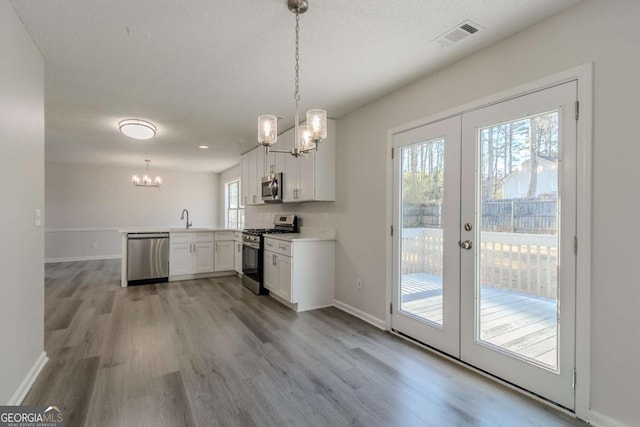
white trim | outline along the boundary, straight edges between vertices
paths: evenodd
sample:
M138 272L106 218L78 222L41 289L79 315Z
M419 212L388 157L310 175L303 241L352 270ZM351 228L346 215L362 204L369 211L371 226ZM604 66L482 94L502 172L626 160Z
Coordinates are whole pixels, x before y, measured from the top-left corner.
M54 258L46 258L43 262L47 263L72 262L81 261L104 260L115 259L121 259L121 254L114 254L112 255L107 255L85 256L74 257Z
M481 376L491 380L545 405L555 410L563 413L573 418L578 418L575 413L564 408L527 390L514 385L496 376L490 374L462 361L419 342L409 338L392 330L390 333L398 337L416 345L434 354L469 370Z
M578 251L576 262L576 366L577 378L575 392L575 413L580 418L587 419L590 415L591 373L591 309L592 277L591 273L592 257L592 183L593 119L593 63L589 63L573 70L575 76L578 80L578 99L580 103L580 117L577 123L577 216L576 221L577 225Z
M45 233L56 233L77 232L119 232L119 229L115 228L62 228L58 229L45 229Z
M36 360L34 364L25 377L13 395L7 403L8 406L16 406L21 405L28 392L29 392L35 381L45 365L49 360L45 351L43 351Z
M334 300L333 306L345 312L366 322L383 331L387 331L386 321L373 316L365 312L347 304L338 300Z
M597 411L591 410L589 414L588 422L592 425L598 427L629 427L628 425L618 420L603 414Z
M577 373L577 379L575 393L575 414L582 419L588 419L590 412L591 368L591 302L592 280L591 274L592 246L591 236L592 216L592 189L593 93L593 62L584 64L496 94L387 130L387 217L386 228L387 232L386 245L386 303L385 308L389 306L392 295L392 239L388 231L393 224L392 208L393 196L393 162L390 156L394 135L406 131L480 108L525 95L573 80L578 80L578 99L580 103L580 119L577 125L578 152L577 171L577 233L579 248L576 263L576 349L582 349L576 352L575 366ZM391 318L386 309L386 328L391 329Z

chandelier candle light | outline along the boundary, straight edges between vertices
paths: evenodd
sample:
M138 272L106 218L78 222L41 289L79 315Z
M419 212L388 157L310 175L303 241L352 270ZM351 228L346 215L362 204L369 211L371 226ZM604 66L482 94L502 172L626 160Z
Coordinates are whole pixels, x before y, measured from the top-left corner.
M139 187L160 187L162 184L162 180L160 176L156 176L153 181L149 175L149 164L151 160L145 158L146 166L146 175L145 173L141 179L138 175L132 175L132 182L134 186Z
M267 155L269 152L288 153L296 158L318 149L318 144L327 137L327 114L325 110L319 109L309 110L306 114L306 125L299 125L299 103L300 99L299 80L299 33L300 29L299 22L300 14L305 13L308 9L308 4L307 0L288 0L288 9L296 16L295 39L295 83L294 87L295 113L294 121L295 131L295 143L291 151L283 150L274 150L270 148L277 142L277 122L278 118L274 115L262 115L258 117L258 140L261 145L265 146Z

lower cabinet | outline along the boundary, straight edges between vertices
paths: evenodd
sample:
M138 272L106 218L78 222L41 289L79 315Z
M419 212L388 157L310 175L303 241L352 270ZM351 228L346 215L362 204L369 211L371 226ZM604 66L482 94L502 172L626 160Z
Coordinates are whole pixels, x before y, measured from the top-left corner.
M231 271L235 270L235 244L233 232L227 231L209 232L175 232L170 234L170 253L169 276L178 276L216 272Z
M232 271L235 267L234 260L235 242L232 240L226 241L215 242L215 254L214 271Z
M170 243L170 267L169 265L170 276L191 274L194 272L193 251L193 243Z
M293 303L291 291L291 276L292 262L291 257L286 256L265 250L263 262L263 275L264 285L269 291L286 300Z
M194 269L195 273L205 273L214 271L214 242L207 242L205 243L194 243L194 260L195 264Z
M234 243L235 247L234 260L234 269L238 274L242 274L242 241L235 241Z
M264 238L265 248L263 255L263 275L264 285L274 297L296 311L304 311L333 305L335 281L335 242L331 240L316 240L304 239L288 241L271 238Z

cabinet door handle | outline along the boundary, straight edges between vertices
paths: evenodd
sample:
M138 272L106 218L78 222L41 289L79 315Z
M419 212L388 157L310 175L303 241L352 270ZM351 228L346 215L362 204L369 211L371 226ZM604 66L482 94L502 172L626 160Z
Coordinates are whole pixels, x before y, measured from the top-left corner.
M218 250L218 243L216 243L215 251L217 252Z
M237 246L237 251L238 253L241 252L241 245L239 244L235 245Z
M287 247L283 245L279 245L279 249L283 250L287 250L288 249Z
M277 259L277 258L275 254L273 256L272 254L273 260L273 264L275 267Z

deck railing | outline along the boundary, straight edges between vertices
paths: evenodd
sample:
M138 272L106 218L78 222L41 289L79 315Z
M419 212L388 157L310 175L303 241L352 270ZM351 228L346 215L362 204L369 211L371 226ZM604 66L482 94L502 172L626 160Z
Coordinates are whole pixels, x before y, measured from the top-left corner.
M481 284L500 289L507 289L532 295L552 298L556 296L557 288L557 236L549 234L534 234L499 232L482 232L482 241L480 249L481 266L479 271ZM443 229L427 228L402 229L402 274L425 273L442 276L443 254Z

